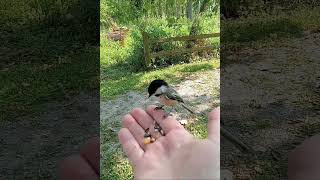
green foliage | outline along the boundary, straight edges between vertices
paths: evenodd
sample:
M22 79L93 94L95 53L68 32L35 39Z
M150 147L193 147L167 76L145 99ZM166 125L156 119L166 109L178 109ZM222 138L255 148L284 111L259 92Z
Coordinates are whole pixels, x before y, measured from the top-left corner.
M120 24L124 24L129 23L135 20L140 15L140 11L133 5L133 1L123 0L101 0L100 3L100 8L101 6L100 13L100 24L102 28L107 29L115 23Z
M101 6L101 14L100 19L102 31L101 50L101 63L102 67L110 67L110 63L116 65L124 65L128 68L137 71L144 69L144 59L142 38L141 33L141 29L148 33L151 38L154 39L189 35L193 24L186 16L186 10L187 0L168 0L164 1L158 0L149 1L141 0L104 0L100 2ZM192 5L194 16L201 19L199 24L196 28L198 34L207 33L219 32L219 21L220 19L218 6L220 1L212 0L195 0ZM195 54L196 58L188 54L183 54L178 56L164 57L154 59L155 66L164 66L192 61L194 59L201 59L202 54ZM130 31L125 40L125 45L121 46L119 42L113 42L106 39L106 32L110 32L111 27L118 27L124 26L128 27ZM153 44L151 47L153 52L168 50L190 46L185 42L171 42L173 43ZM211 44L218 48L219 46L219 38L212 38L199 44L204 45ZM217 52L213 53L209 53L209 56L219 54ZM201 8L206 10L199 13ZM207 4L205 9L203 3Z
M171 37L188 35L191 24L186 18L175 20L176 22L172 21L172 19L168 19L162 18L163 19L158 19L152 18L154 19L149 19L143 23L147 24L146 28L144 30L150 37L152 39L157 39ZM163 57L154 59L157 63L158 66L169 64L177 64L177 63L186 61L187 57L182 55L181 56ZM184 43L182 42L175 42L171 43L153 44L152 43L151 50L152 52L156 52L164 50L171 50L184 45Z
M127 24L134 23L138 20L142 18L168 18L173 17L177 19L184 17L186 17L187 0L149 0L101 0L100 3L101 10L100 8L100 20L101 26L105 29L109 29L112 25L119 24ZM205 12L208 15L213 16L219 14L219 5L220 1L216 0L194 0L192 8L193 10L193 14L197 15L201 6L204 1L208 1L208 7Z
M7 25L12 25L16 23L20 25L25 24L36 25L34 24L44 23L47 25L55 24L66 18L65 15L69 13L72 7L76 4L76 0L69 0L65 1L59 0L33 0L29 1L23 0L21 1L15 0L9 2L1 1L0 5L4 10L0 12L4 16L0 16L6 21Z
M162 18L158 19L154 18L147 18L149 19L142 20L135 25L129 26L130 31L125 40L124 46L121 46L120 42L115 42L108 40L102 34L101 45L101 67L110 67L111 64L115 65L125 65L126 67L135 71L144 70L144 59L142 37L140 29L143 28L145 32L147 32L151 39L155 39L179 36L189 35L190 28L192 24L187 18L181 18L177 19L173 18ZM200 24L200 33L206 33L219 32L219 19L218 15L213 17L204 17ZM159 58L155 59L156 65L159 66L165 66L173 64L177 64L190 61L190 55L180 55L178 56L171 56ZM170 50L187 46L185 42L171 42L173 43L153 44L152 47L152 51L156 52L164 50ZM220 43L219 38L212 38L203 43L215 45L217 48Z
M301 8L312 8L317 7L320 5L320 1L316 0L226 0L221 2L221 8L222 12L226 18L232 18L243 17L254 16L264 14L277 14L283 12L281 11L286 11L290 10L290 11Z
M142 37L140 32L138 28L137 27L132 29L125 40L124 44L126 45L122 46L121 46L120 42L116 41L116 42L111 41L105 38L101 39L100 59L101 63L101 68L106 70L107 72L110 68L110 70L114 69L109 67L116 66L124 66L130 70L130 69L136 71L142 68L143 68L144 61L143 52Z
M151 38L155 39L180 36L185 36L189 35L192 24L187 18L181 18L174 21L175 22L169 21L173 19L151 19L143 23L147 24L145 31L149 34ZM208 33L219 32L219 16L215 16L207 17L203 16L198 27L198 33L201 34ZM176 64L180 63L189 62L195 59L191 57L190 54L182 54L182 55L163 57L154 59L154 60L158 66ZM166 43L158 44L153 44L152 49L153 52L156 52L164 50L166 51L184 47L186 47L188 42L180 41L175 42ZM205 41L200 44L201 45L212 44L218 47L220 43L219 38L212 38Z

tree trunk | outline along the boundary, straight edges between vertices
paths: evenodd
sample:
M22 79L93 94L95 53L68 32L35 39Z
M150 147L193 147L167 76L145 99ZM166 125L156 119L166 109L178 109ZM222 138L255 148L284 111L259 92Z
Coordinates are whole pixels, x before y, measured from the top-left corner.
M193 35L197 34L197 30L199 25L199 20L200 22L199 16L205 11L209 4L210 0L204 0L200 7L200 9L199 13L193 20L193 22L190 30L189 35ZM186 46L188 48L192 48L196 42L194 39L193 41L189 41Z
M187 13L186 14L188 19L192 21L193 17L192 15L193 5L193 0L188 0L186 10Z
M199 24L199 18L197 17L195 18L194 18L190 31L189 35L194 35L198 32L196 32L198 24ZM199 15L205 11L209 4L210 0L204 0L200 7L200 10L198 15Z

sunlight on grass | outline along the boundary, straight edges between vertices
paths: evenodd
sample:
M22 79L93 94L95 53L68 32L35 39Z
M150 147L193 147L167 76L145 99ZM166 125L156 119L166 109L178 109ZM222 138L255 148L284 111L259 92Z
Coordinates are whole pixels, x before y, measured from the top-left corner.
M200 117L196 122L192 122L192 123L186 125L186 129L197 138L204 139L208 137L208 136L207 132L208 134L207 127L208 119L205 117Z
M196 72L211 70L220 67L220 61L216 59L210 61L187 64L177 65L153 71L148 71L144 72L134 73L119 72L119 78L112 77L112 79L106 78L101 78L101 90L100 88L101 97L105 99L109 99L115 96L120 95L129 91L130 90L144 90L150 82L154 79L159 78L166 79L170 83L176 83L181 82L184 78L193 73Z
M105 166L101 166L104 168L101 173L102 179L109 179L126 180L133 179L133 175L132 168L128 160L124 158L122 152L119 150L118 152L108 153L105 157L107 158L102 160L105 164Z
M104 122L101 122L100 136L101 138L101 159L100 163L101 171L101 178L104 179L111 179L128 180L133 178L132 174L132 169L129 163L126 158L125 158L120 146L117 135L117 132L111 131ZM115 124L112 126L116 127L120 125L119 124Z

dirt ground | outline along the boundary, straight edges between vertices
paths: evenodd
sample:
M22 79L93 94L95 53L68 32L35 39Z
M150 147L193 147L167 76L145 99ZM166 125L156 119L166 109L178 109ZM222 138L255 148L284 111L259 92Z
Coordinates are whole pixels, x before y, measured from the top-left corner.
M223 113L221 116L224 123L224 127L229 130L242 139L256 151L255 155L243 153L222 138L221 149L221 164L223 168L227 168L233 172L236 179L278 179L282 180L286 179L287 163L287 155L292 149L306 138L320 131L320 70L319 72L320 64L320 34L307 34L302 38L276 43L271 47L267 47L260 49L244 49L227 58L233 62L221 68L221 81L223 82L221 88L221 100L222 104L221 109Z

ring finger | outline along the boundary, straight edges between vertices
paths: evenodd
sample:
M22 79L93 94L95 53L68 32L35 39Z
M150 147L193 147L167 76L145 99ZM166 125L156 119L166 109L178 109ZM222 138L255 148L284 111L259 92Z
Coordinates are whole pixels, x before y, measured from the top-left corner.
M142 149L145 150L145 143L144 145L143 140L145 132L144 130L130 114L128 114L124 116L122 120L123 127L127 128L132 134L136 140L139 144Z

